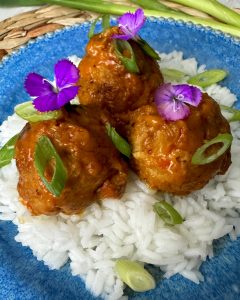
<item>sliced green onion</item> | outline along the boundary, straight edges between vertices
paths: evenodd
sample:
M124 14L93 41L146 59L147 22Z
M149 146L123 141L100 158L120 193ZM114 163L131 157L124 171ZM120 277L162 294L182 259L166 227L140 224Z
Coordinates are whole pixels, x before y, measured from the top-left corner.
M240 110L232 108L233 107L229 107L224 105L220 105L220 107L221 109L226 111L230 113L231 113L231 117L228 120L229 122L240 121Z
M213 70L208 70L190 78L189 79L187 82L191 84L199 86L203 88L205 88L224 79L228 74L225 70L217 69L211 69Z
M108 123L107 122L106 127L107 133L108 135L111 139L113 143L120 153L121 153L127 157L130 158L131 154L131 148L128 142L116 132L115 128L114 128Z
M238 13L219 2L215 0L194 0L196 1L190 0L172 0L170 1L174 2L187 6L191 7L204 12L220 20L225 23L233 25L237 27L240 27L240 17L239 13Z
M162 68L161 71L163 75L166 79L170 81L174 81L178 82L183 80L186 76L188 76L187 74L181 71L174 69L166 68Z
M90 29L88 33L88 38L91 39L95 34L95 30L97 21L101 18L99 17L97 17L93 22L91 25Z
M109 28L110 28L110 15L106 14L102 16L102 26L104 31Z
M156 284L154 279L150 273L146 270L144 268L142 265L136 262L125 259L117 259L115 268L117 273L122 281L126 284L133 290L137 292L142 292L150 290L155 288Z
M19 134L17 134L11 138L0 150L0 168L9 164L14 157L15 153L15 145L17 140L19 136Z
M143 51L149 56L156 60L160 60L160 56L158 54L145 40L140 37L138 37L135 41L139 44Z
M181 224L183 223L183 219L179 213L175 210L173 206L168 203L164 201L158 201L160 202L156 202L153 206L154 210L163 221L168 225L172 225Z
M46 187L53 195L57 197L61 195L61 193L65 186L66 181L68 176L67 171L61 159L53 145L48 137L43 135L39 139L37 143L35 148L34 159L34 163L37 171L42 181ZM53 175L51 181L48 181L44 174L45 170L47 166L53 159L55 162Z
M130 73L139 73L139 69L136 61L134 52L129 42L124 40L116 39L113 40L116 54L119 59L120 59L122 63L125 67ZM126 50L130 52L131 57L129 58L123 55L123 52Z
M196 150L196 151L192 157L192 164L198 165L202 165L210 163L214 161L219 158L222 154L224 154L231 145L233 138L231 134L227 133L223 134L219 134L218 136L207 142L202 146ZM222 143L223 144L221 148L215 153L209 156L205 156L204 153L207 149L207 148L211 146L211 145L218 144L218 143Z
M91 25L88 35L88 38L91 39L95 34L95 30L97 21L101 19L102 17L102 27L104 32L107 28L110 28L110 15L106 14L103 14L105 15L100 16L95 19Z
M42 113L36 110L33 105L32 101L28 101L20 104L16 106L15 107L14 109L16 114L23 119L28 121L31 122L36 122L54 119L58 119L61 115L62 114L60 110L53 111L44 113Z
M66 6L83 10L87 10L92 11L99 13L107 14L120 15L126 13L127 11L131 12L135 12L136 7L131 7L128 5L116 4L112 2L108 1L95 1L95 2L87 0L79 0L81 1L73 0L47 0L47 3ZM195 24L200 24L204 26L209 26L215 29L217 29L240 37L240 29L234 26L222 23L214 20L202 18L197 17L188 15L184 15L177 12L161 11L145 9L144 11L146 16L151 16L167 18L172 18L175 20L186 21L191 22ZM192 2L201 2L199 1L191 1Z

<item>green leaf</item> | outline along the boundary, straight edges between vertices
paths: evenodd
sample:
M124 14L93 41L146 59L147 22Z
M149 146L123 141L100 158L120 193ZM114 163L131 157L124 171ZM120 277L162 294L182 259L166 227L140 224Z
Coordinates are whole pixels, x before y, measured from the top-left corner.
M17 140L19 136L19 134L17 134L11 138L0 150L0 168L9 164L14 157L15 153L15 145Z
M48 137L43 135L39 139L37 143L35 148L34 159L34 163L37 171L42 181L46 187L54 196L59 197L61 193L64 188L68 177L67 170L64 165L61 159L53 145ZM45 170L49 163L54 160L55 163L53 168L54 170L53 175L51 181L48 181L44 174Z
M111 139L113 143L120 153L121 153L127 157L130 158L131 154L131 148L128 142L116 132L115 128L114 128L108 123L107 122L106 127L107 133L108 135Z

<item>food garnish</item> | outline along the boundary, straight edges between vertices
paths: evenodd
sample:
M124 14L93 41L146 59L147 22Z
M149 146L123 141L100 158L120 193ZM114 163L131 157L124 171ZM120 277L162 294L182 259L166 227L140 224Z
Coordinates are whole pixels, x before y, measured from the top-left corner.
M110 15L107 15L107 14L96 18L91 25L88 35L89 39L93 37L95 33L94 34L95 30L96 24L98 20L102 18L102 26L103 30L105 30L110 27Z
M219 158L222 154L224 154L231 145L233 139L232 135L228 133L223 133L225 134L220 134L211 140L207 141L206 143L196 150L196 151L192 157L192 164L201 165L207 164L212 162ZM221 148L215 153L209 156L205 156L204 153L209 147L215 144L219 144L219 142L223 144Z
M169 80L170 81L177 81L175 82L181 81L187 76L188 76L187 74L183 72L176 69L166 68L161 68L161 71L165 79Z
M156 284L154 279L150 273L140 264L136 262L125 259L117 259L115 268L117 273L122 281L126 284L133 290L137 292L142 292L150 290L155 288Z
M0 150L0 168L4 167L4 166L9 164L14 157L15 151L15 144L18 138L19 134L17 134L11 138Z
M23 119L28 121L31 122L36 122L54 119L58 119L61 115L61 111L59 110L52 111L44 113L42 113L35 109L32 101L28 101L15 106L14 110L17 115Z
M183 219L180 214L176 211L174 207L165 201L158 201L160 202L156 202L153 206L154 210L163 221L168 225L174 225L181 224L183 223Z
M35 97L33 104L36 109L41 112L45 112L57 110L69 102L77 95L79 87L76 85L79 79L79 72L77 67L70 61L66 59L64 59L57 62L54 69L56 85L55 85L40 75L36 73L30 73L27 77L25 81L25 88L30 95L30 96Z
M127 157L130 158L131 154L131 148L128 142L116 132L115 128L114 128L108 123L107 122L106 127L107 133L109 137L110 137L112 141L115 146L119 151L121 153Z
M134 52L129 42L124 40L116 40L118 39L114 40L115 51L117 56L125 67L130 73L139 73L139 69L137 64ZM130 58L124 55L123 56L123 52L126 50L130 53L131 57Z
M191 77L187 82L190 84L199 86L203 88L205 88L224 79L228 74L225 70L219 69L210 69L212 70L208 70L196 75L196 76Z
M200 90L196 87L185 84L175 85L171 85L170 83L164 84L159 87L156 91L155 96L155 101L158 111L162 118L168 121L172 121L181 120L186 118L190 115L190 110L187 104L197 107L200 103L202 98L202 94Z
M158 60L160 59L159 55L156 52L149 44L138 35L139 30L141 29L145 22L146 18L143 10L139 8L133 13L128 12L124 14L120 17L118 19L119 27L123 34L116 34L112 36L115 39L125 40L126 41L132 39L139 44L142 49L146 54L155 59Z
M68 176L67 171L60 157L55 148L48 137L43 135L39 139L37 143L35 148L34 159L34 163L37 171L42 181L46 187L51 193L57 197L61 195L61 193L65 186L66 181ZM53 169L53 176L50 182L45 176L45 170L48 165L52 160L55 163L51 166Z
M240 110L230 107L224 105L220 105L220 108L223 110L232 114L230 118L228 118L228 121L231 122L240 121Z

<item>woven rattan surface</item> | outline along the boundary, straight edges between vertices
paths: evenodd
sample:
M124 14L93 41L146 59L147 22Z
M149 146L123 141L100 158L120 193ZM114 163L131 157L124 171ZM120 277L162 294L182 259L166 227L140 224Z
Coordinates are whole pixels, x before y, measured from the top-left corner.
M49 6L45 6L35 10L17 15L0 22L0 59L18 48L28 42L28 41L37 37L64 27L80 23L89 20L93 19L98 15L92 12L85 11L53 5ZM165 4L171 7L179 9L195 16L199 16L207 18L211 18L208 15L199 11L166 1L161 1ZM126 1L122 0L116 0L112 2L127 4Z

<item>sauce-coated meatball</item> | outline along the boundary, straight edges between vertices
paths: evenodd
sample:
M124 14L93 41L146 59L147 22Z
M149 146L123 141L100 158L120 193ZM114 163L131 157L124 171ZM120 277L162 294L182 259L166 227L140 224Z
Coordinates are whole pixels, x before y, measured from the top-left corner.
M135 54L137 63L140 70L140 74L133 73L129 73L116 55L112 35L120 32L117 27L113 27L91 38L86 48L86 53L79 65L80 75L79 86L80 84L79 94L80 102L85 105L90 104L96 104L107 109L112 113L118 113L136 109L153 101L153 95L157 87L164 81L156 61L144 53L135 41L130 42Z
M37 215L44 214L49 215L61 212L68 214L73 214L82 212L87 206L100 199L112 197L119 198L124 190L127 179L127 167L107 135L104 123L106 120L102 113L95 108L77 108L69 107L67 111L63 109L63 115L60 119L27 124L23 130L17 142L15 155L19 176L18 190L22 203L27 206L33 215ZM68 172L68 178L64 188L59 198L49 192L38 175L34 162L34 154L37 141L41 135L47 136L51 141L62 160ZM45 176L50 182L53 170L50 164L45 171Z
M144 106L131 113L129 117L130 123L125 133L133 148L132 167L140 177L144 181L152 188L171 193L181 195L187 194L195 190L201 189L212 178L217 174L224 174L231 163L230 149L217 159L211 163L203 165L192 165L191 160L193 155L198 148L203 145L205 141L212 139L221 133L229 133L230 129L229 124L221 114L220 109L218 104L206 94L203 94L203 100L197 108L191 106L191 113L187 119L170 122L163 120L158 113L155 105L150 105ZM217 144L210 147L208 155L215 153L220 145Z

